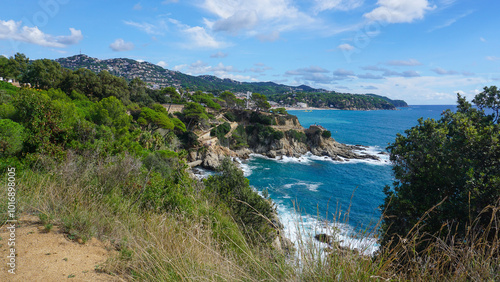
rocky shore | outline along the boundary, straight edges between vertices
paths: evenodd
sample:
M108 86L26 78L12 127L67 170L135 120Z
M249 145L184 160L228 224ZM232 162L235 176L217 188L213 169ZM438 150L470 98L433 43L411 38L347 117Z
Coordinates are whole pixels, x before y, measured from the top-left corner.
M189 159L191 166L195 166L199 165L205 168L212 169L217 168L225 157L231 157L243 159L248 159L251 154L259 154L271 158L280 158L284 156L291 157L301 157L309 152L314 155L323 157L342 162L354 159L362 159L381 160L378 156L361 153L367 148L359 145L348 145L337 142L329 134L323 134L327 130L318 125L311 125L308 129L304 129L300 124L295 116L289 115L286 120L279 125L272 126L274 130L283 132L283 138L277 139L270 139L255 143L243 148L233 149L225 146L221 146L218 142L207 144L200 150L189 152ZM290 131L304 138L298 138L291 136Z

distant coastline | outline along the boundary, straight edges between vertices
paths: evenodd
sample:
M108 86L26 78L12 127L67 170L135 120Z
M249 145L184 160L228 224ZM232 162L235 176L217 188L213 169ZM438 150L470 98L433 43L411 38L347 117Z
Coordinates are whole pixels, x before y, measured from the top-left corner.
M341 110L337 108L326 108L310 107L284 107L287 111L290 110Z

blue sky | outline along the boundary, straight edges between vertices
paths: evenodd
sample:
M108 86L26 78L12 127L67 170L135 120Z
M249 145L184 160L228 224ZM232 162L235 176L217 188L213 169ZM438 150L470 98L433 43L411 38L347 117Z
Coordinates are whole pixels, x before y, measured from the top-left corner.
M110 1L43 0L37 1L3 0L0 15L0 54L11 56L17 52L25 53L30 59L65 57L81 53L102 59L123 57L147 61L171 69L194 75L209 74L241 81L270 81L290 85L305 85L348 93L374 93L406 101L411 104L455 104L457 92L471 98L485 86L500 85L500 17L500 1L438 0L270 0L216 0Z

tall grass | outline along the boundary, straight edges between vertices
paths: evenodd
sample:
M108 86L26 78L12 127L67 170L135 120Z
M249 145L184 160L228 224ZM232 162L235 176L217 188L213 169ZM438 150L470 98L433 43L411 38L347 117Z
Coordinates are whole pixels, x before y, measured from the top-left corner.
M137 200L143 191L139 184L148 183L148 173L143 169L140 161L130 156L103 158L96 154L79 155L70 154L64 162L40 169L26 170L18 176L19 212L41 214L51 224L62 226L69 238L87 240L93 237L109 242L119 254L98 267L102 271L112 273L126 280L153 281L366 281L370 280L463 281L500 281L500 269L497 213L500 209L499 204L487 207L483 212L494 215L487 230L478 229L475 221L471 221L466 238L458 239L451 233L444 237L421 233L418 225L404 238L395 238L391 248L381 249L372 256L343 247L338 241L332 240L327 248L313 238L318 229L311 231L306 228L299 215L296 220L296 251L289 254L267 244L257 245L249 243L244 232L226 210L216 206L200 192L204 188L198 183L192 193L192 207L186 210L176 209L166 211L148 210L141 207ZM335 227L349 219L337 212L331 222L325 223L334 239L339 230ZM370 229L364 230L358 237L371 238L379 236L376 225ZM425 249L420 247L423 241L426 245Z

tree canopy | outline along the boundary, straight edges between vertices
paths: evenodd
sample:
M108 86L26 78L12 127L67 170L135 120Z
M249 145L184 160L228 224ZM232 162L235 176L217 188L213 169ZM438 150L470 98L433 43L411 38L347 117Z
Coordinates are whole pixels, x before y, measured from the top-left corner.
M497 118L495 123L492 117L480 109L476 109L458 94L458 108L455 113L447 109L439 120L427 119L420 119L418 125L406 131L404 135L399 134L394 142L388 147L395 177L393 188L386 186L384 190L386 197L384 206L385 212L382 229L382 245L386 244L396 235L405 237L416 224L420 224L419 230L427 234L445 236L450 232L459 238L463 238L472 222L476 220L476 227L480 229L486 227L494 215L491 210L483 211L488 205L497 205L500 198L500 129ZM482 93L475 97L474 102L484 101L482 97L490 94L491 88L485 89L486 93ZM492 105L498 105L499 99L490 102L477 105L483 109ZM432 212L423 217L431 208Z
M258 111L266 111L270 109L271 107L271 106L267 100L266 96L263 95L258 93L253 93L251 98L252 100L255 104L255 109Z

